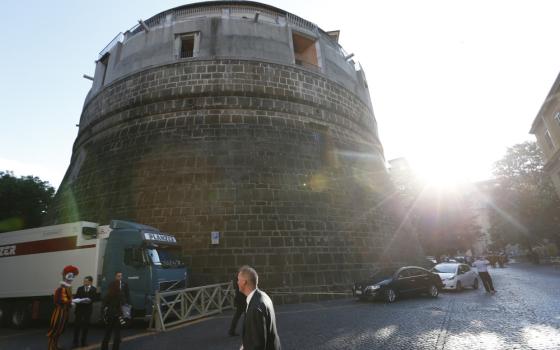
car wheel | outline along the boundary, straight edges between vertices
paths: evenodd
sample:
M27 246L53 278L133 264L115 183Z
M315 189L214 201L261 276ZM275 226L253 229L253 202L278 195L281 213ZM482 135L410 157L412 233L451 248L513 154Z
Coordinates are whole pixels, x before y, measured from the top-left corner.
M428 291L428 295L429 293L430 297L434 298L438 297L439 293L437 286L432 284L429 288Z
M396 299L397 296L395 291L392 289L390 288L385 291L385 298L386 302L391 303L393 303Z
M456 288L456 292L459 292L463 290L463 287L460 281L457 281Z
M14 311L13 309L12 318L12 324L15 328L20 329L22 329L28 326L31 320L31 315L27 304L21 304L17 306L16 307Z
M478 278L475 278L473 284L473 289L475 289L475 290L479 288L479 283Z

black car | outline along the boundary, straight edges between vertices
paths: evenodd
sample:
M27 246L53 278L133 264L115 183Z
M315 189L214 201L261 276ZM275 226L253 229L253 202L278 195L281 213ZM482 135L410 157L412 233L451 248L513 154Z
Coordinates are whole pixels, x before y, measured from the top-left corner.
M353 290L353 294L362 300L371 299L381 299L391 303L395 301L397 297L408 294L415 294L426 293L432 297L438 297L439 290L443 288L443 283L438 275L420 267L414 266L408 266L395 269L382 269L377 271L366 281L355 283Z

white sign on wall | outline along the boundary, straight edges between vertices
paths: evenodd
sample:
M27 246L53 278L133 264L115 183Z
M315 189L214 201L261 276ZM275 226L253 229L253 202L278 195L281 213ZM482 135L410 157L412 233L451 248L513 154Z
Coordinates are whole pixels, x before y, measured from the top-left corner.
M211 243L212 245L216 245L219 244L220 234L220 232L218 231L212 231L211 234Z

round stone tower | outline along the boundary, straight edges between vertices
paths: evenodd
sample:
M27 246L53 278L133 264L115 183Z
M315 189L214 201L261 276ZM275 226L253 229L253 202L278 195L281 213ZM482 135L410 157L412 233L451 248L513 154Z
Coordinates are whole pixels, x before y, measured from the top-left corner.
M229 280L240 265L251 264L260 274L261 285L274 295L296 296L306 292L348 290L350 281L367 273L393 239L395 226L383 203L389 189L383 155L364 72L338 44L338 32L325 32L312 23L280 9L259 3L246 1L213 1L182 6L160 13L118 36L99 54L92 87L85 100L71 162L51 210L51 223L84 220L107 223L112 219L126 219L153 226L178 236L192 274L192 284ZM219 232L219 244L212 244L211 232Z

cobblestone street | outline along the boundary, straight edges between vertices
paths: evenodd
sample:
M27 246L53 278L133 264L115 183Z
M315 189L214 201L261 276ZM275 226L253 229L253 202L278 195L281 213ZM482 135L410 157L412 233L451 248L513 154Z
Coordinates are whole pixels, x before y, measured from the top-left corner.
M277 307L278 326L284 349L460 349L476 350L481 349L560 349L560 269L547 266L536 266L525 264L512 264L505 269L490 269L498 293L492 296L485 293L482 287L478 290L466 290L460 293L443 293L436 300L425 296L400 300L390 305L381 302L358 302L352 299L294 305L282 305ZM122 345L122 349L239 349L240 337L231 338L226 335L231 315L229 313L178 328L162 334L138 334L130 336ZM0 336L0 349L36 349L22 344L31 341L30 337L10 337L4 329ZM46 339L42 333L40 341L46 344ZM69 342L69 331L65 339ZM43 349L44 345L35 348Z

